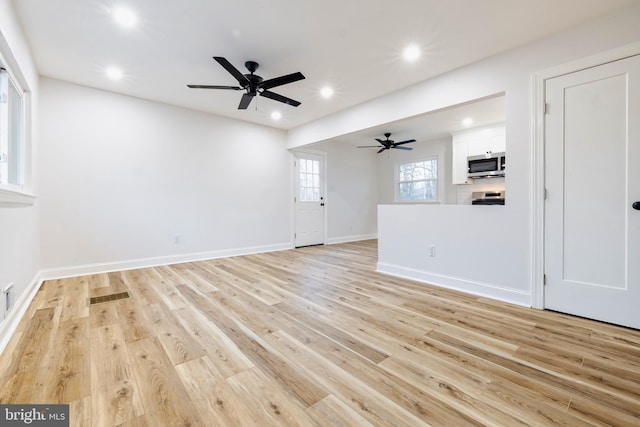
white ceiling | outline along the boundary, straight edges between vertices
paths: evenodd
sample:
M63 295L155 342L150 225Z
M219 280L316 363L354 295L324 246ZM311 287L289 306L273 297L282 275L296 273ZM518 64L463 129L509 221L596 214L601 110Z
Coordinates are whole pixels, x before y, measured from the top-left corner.
M294 127L553 33L634 3L639 0L255 0L234 1L198 0L13 0L14 5L42 75L84 85L284 129ZM304 80L272 90L303 103L296 108L260 97L245 111L236 110L242 92L187 89L186 84L236 85L235 80L211 56L223 56L244 73L244 61L255 60L261 64L257 73L266 79L298 71L307 76ZM136 11L140 22L136 28L125 30L114 23L109 11L118 4L126 4ZM410 64L401 60L401 50L410 43L417 43L424 51L419 60ZM115 64L124 70L124 79L116 83L104 77L104 69ZM319 96L318 90L325 85L332 85L337 93L329 101ZM284 116L275 123L269 116L277 108Z
M330 142L356 146L363 145L377 145L375 138L384 139L384 133L388 132L392 134L391 139L395 141L400 141L410 139L416 139L417 143L427 142L444 137L449 137L452 133L465 130L468 126L463 125L463 119L470 118L474 121L469 127L474 128L505 122L505 94L499 94L495 96L427 113L363 130L331 139Z

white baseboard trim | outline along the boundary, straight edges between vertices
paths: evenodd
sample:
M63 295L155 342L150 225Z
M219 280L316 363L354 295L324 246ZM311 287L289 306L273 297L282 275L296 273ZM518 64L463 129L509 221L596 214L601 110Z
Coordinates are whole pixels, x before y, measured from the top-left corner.
M531 293L502 287L487 283L474 281L466 279L432 273L385 263L377 262L377 269L378 272L404 278L459 291L527 307L531 307L531 301L532 297Z
M373 233L375 234L370 234L356 235L328 238L326 244L329 245L336 244L353 242L360 241L364 240L377 239L377 233Z
M132 260L114 262L90 264L41 270L40 277L45 280L59 279L93 274L97 274L134 269L199 261L228 257L278 251L292 249L291 243L278 244L204 252L174 255Z
M14 334L20 322L40 287L43 281L38 273L28 286L26 290L21 294L15 302L12 309L8 313L8 315L0 325L0 354L3 353L7 345Z

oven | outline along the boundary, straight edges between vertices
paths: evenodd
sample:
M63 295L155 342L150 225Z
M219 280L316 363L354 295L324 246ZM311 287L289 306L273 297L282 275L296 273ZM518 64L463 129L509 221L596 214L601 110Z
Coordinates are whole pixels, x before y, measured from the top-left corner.
M472 205L505 205L505 191L484 191L482 192L472 192Z

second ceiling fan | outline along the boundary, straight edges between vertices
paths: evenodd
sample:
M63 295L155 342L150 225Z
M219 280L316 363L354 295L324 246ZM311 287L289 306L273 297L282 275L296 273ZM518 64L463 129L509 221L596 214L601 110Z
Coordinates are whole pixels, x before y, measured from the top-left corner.
M240 86L200 85L188 84L188 88L205 89L245 90L240 102L238 109L247 109L254 97L258 95L296 107L302 104L297 101L270 91L269 89L291 83L306 78L303 74L298 72L266 80L253 73L258 69L259 65L256 61L246 61L245 65L250 74L244 74L235 67L224 57L212 57L216 61L230 73L238 82Z
M386 150L391 149L412 150L412 147L405 147L401 145L415 142L417 140L413 139L397 142L393 141L395 140L390 140L391 133L386 133L383 135L387 138L384 140L377 138L374 139L379 142L380 145L376 146L358 146L358 148L380 148L376 153L380 153Z

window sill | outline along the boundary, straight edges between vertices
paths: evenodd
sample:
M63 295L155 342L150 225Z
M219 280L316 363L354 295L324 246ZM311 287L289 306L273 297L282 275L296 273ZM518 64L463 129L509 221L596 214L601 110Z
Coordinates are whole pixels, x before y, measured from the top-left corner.
M395 200L394 203L399 204L440 204L442 203L438 200Z
M35 196L21 191L4 188L0 188L0 207L13 207L30 206L34 204L36 199Z

